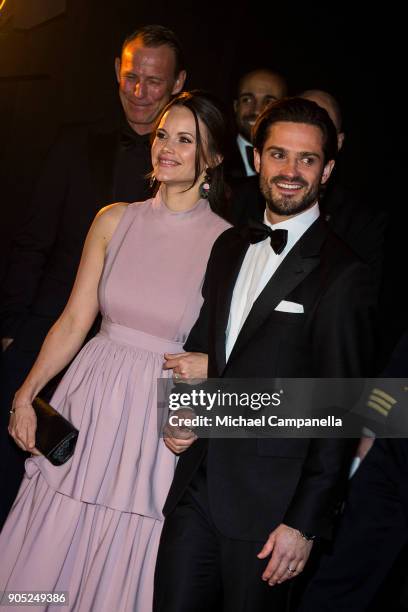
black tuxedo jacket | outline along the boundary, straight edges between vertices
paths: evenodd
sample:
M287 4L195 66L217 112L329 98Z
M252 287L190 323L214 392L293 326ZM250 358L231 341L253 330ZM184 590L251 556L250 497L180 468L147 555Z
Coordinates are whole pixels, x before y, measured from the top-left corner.
M374 293L369 271L328 228L320 218L308 230L288 254L255 302L242 328L228 361L225 355L225 336L233 290L243 260L249 245L245 230L233 228L223 233L215 243L209 260L204 287L204 303L199 317L185 345L185 350L209 352L209 377L248 378L299 377L361 377L369 374L373 343ZM213 519L220 532L231 538L263 541L280 522L316 535L329 536L338 497L338 487L345 469L346 441L333 439L199 439L180 457L173 482L164 509L165 514L172 510L188 485L197 468L206 456L206 464L209 502ZM303 304L304 315L274 310L283 299Z
M7 272L3 283L0 310L0 337L15 337L15 347L24 350L38 350L48 330L61 313L68 299L75 277L85 237L94 217L100 208L117 200L114 188L116 158L119 150L120 133L119 125L108 128L68 127L52 148L46 160L29 208L29 213L14 239ZM145 200L148 196L147 184L144 174L150 167L150 153L147 151L146 169L134 178L134 200Z

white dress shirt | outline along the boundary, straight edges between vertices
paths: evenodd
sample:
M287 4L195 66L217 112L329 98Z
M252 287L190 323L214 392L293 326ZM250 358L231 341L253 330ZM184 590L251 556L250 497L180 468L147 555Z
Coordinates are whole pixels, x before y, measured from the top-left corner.
M283 251L278 255L272 250L269 238L249 246L235 284L231 304L228 323L226 331L226 359L228 360L239 333L254 303L288 253L306 231L319 216L320 212L318 203L315 203L311 208L289 219L273 225L269 222L265 210L264 223L273 229L288 229L288 236L287 243Z
M246 147L249 146L253 148L253 144L248 141L240 134L238 134L237 139L237 145L239 149L245 168L246 176L253 176L257 174L255 170L249 165Z

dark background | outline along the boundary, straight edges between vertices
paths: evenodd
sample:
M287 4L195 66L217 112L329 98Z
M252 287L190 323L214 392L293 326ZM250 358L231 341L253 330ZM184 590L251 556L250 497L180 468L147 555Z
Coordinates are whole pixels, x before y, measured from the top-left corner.
M225 2L168 2L164 0L7 0L0 14L0 143L1 253L0 278L4 268L10 239L24 211L33 183L45 154L62 124L95 120L114 111L117 99L113 60L124 37L138 25L149 23L161 23L175 29L185 48L189 75L186 88L199 86L214 91L230 105L238 75L255 66L268 65L281 71L288 78L292 93L311 87L325 88L337 96L343 108L347 137L340 167L349 184L374 206L382 205L405 214L406 198L403 187L402 132L405 122L405 99L402 92L405 87L405 64L402 53L404 42L402 10L391 2L375 10L373 2L365 14L357 15L357 2L351 5L328 3L321 7L313 3L270 3L269 9L262 9L259 2L235 0L233 6Z

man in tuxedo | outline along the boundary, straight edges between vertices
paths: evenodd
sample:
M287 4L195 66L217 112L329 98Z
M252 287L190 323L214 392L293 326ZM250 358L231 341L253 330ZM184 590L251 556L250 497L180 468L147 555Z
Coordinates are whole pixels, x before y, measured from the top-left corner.
M278 73L266 68L259 68L243 75L239 81L237 96L233 103L234 107L235 120L237 128L237 134L231 147L229 156L225 161L226 176L231 180L243 177L256 175L253 159L252 129L258 116L269 103L282 98L287 94L287 86L283 77Z
M260 186L267 204L263 224L255 224L250 228L230 228L216 241L209 260L204 287L204 305L184 347L186 351L208 353L208 376L212 378L357 377L369 374L375 299L368 268L333 234L319 214L318 196L321 185L327 182L332 171L337 150L336 131L326 112L313 102L297 98L290 98L271 104L258 119L254 130L255 166L260 175ZM350 454L350 442L334 439L198 439L193 435L183 439L168 432L166 443L175 453L182 453L164 509L166 517L156 571L154 612L208 611L222 602L222 612L257 612L285 609L288 581L303 571L315 538L329 538ZM171 361L177 374L189 353Z
M109 128L73 128L66 131L50 151L34 193L28 215L15 238L6 276L2 289L0 308L0 335L2 346L0 401L0 526L4 521L16 494L22 475L25 456L7 434L7 425L13 396L32 366L47 333L62 311L71 291L85 236L95 215L101 207L116 201L137 201L149 198L149 187L146 175L151 170L150 151L150 133L159 114L171 97L182 89L186 77L182 50L176 35L162 25L140 27L124 41L120 58L116 58L115 63L121 106L121 118L119 124Z
M322 186L320 194L320 212L330 227L353 251L357 256L370 265L378 288L381 283L383 268L385 235L387 224L387 217L384 210L379 209L370 203L365 202L352 190L344 185L336 174L328 183ZM237 179L232 183L233 193L231 199L231 221L236 225L245 225L250 218L261 220L265 209L265 202L256 177ZM345 134L342 125L342 115L339 103L330 93L320 90L308 90L299 95L316 103L327 112L336 129L338 151L340 152L344 144Z

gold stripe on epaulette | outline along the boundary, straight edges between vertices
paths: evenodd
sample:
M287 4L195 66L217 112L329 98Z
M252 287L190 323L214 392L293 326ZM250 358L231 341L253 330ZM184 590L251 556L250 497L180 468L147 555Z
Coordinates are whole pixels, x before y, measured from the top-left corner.
M397 400L382 390L377 388L374 388L371 392L381 397L392 405L396 403L398 401Z
M378 404L371 401L367 401L367 406L372 408L384 416L388 416L388 411L380 406Z
M392 404L384 400L376 395L377 394L372 393L369 397L369 400L371 400L377 403L381 406L387 410L391 409L392 405Z

